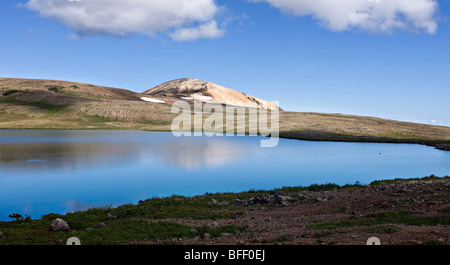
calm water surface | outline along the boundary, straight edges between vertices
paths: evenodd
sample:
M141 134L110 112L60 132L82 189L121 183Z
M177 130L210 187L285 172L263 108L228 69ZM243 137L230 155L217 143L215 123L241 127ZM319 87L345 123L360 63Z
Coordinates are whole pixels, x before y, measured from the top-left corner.
M352 184L356 182L367 183L381 179L422 177L432 174L439 176L450 175L450 152L442 151L427 146L407 144L317 142L281 139L276 148L260 148L260 136L175 137L169 132L126 131L0 130L0 220L11 220L7 215L16 212L36 218L49 212L62 213L96 207L134 203L147 198L167 196L175 194L191 196L211 192L243 191L253 189L271 189L284 186L308 185L318 183Z

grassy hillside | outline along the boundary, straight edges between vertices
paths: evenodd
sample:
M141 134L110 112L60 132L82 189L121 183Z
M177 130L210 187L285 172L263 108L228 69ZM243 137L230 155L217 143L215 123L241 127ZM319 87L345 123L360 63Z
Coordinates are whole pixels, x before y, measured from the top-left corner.
M180 114L171 113L171 103L177 99L171 98L164 99L169 104L160 104L145 102L139 99L143 94L133 92L128 90L66 81L5 78L0 78L0 128L55 129L141 129L161 131L170 130L172 120ZM450 150L450 127L429 125L396 121L377 118L338 114L310 113L281 111L280 116L280 137L308 140L387 142L416 143L432 145L442 149ZM209 116L204 115L204 119Z

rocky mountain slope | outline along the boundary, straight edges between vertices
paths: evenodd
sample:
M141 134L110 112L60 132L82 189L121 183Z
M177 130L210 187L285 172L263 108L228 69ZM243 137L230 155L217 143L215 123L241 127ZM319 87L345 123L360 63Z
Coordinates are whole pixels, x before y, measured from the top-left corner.
M195 99L204 102L210 102L240 106L245 107L253 107L274 110L278 110L279 106L273 104L269 101L254 97L244 93L206 81L190 78L183 78L170 81L157 86L144 92L144 94L152 96L171 97L179 98L185 100Z

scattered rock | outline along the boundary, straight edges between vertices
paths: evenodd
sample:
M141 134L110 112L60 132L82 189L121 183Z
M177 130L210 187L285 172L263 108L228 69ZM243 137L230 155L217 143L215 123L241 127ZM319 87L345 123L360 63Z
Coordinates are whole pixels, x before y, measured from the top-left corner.
M209 203L212 204L224 205L228 205L229 203L225 201L223 201L219 202L219 201L213 198L212 198Z
M316 198L318 202L319 201L327 201L329 200L325 197L321 196Z
M2 231L0 231L0 239L4 237L4 235Z
M103 222L102 222L98 224L97 227L98 228L102 228L106 227L106 224Z
M424 243L422 241L416 240L408 240L407 242L414 245L421 245Z
M219 227L218 223L216 221L212 221L214 222L208 224L208 227L212 228L216 228Z
M205 240L209 240L211 237L209 233L205 233L203 234L202 234L201 238Z
M279 195L275 195L274 199L274 203L276 204L285 205L285 204L293 199L292 197Z
M254 204L266 204L270 202L270 196L268 195L259 195L253 198L252 198L245 203L246 206Z
M295 197L299 199L300 200L304 200L311 199L311 197L305 194L299 193L300 194L295 194Z
M60 218L56 218L56 219L52 221L51 226L51 230L55 232L60 231L70 231L70 230L69 226L67 222Z
M109 220L114 220L118 219L118 216L114 215L112 215L109 213L108 212L106 219Z
M232 203L235 204L241 204L244 202L242 200L238 199L233 199Z
M223 237L231 236L233 234L229 233L224 233L226 232L222 233L221 232L220 236Z

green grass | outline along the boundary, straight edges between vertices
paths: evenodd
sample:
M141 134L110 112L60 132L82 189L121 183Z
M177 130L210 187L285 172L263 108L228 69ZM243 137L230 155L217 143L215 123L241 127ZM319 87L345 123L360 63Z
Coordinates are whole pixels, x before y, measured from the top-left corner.
M226 201L230 202L226 195L220 195L218 194L214 196L209 195L193 197L178 196L174 196L166 198L158 199L157 198L144 201L140 206L145 209L145 214L149 217L158 219L159 218L183 218L204 219L227 218L233 218L236 216L241 216L245 214L241 207L238 207L232 204L225 205L211 204L210 202L213 197L219 201Z
M447 245L447 243L445 242L440 241L436 240L434 240L426 242L422 245Z
M448 207L443 207L440 211L444 213L450 213L450 206Z
M57 87L53 86L54 87L49 87L48 90L53 92L58 93L60 89L61 88Z
M198 197L192 198L181 196L172 196L165 198L155 198L146 200L141 203L136 205L132 204L126 204L114 208L108 207L93 208L83 211L79 211L72 213L68 213L64 215L56 214L48 214L43 216L42 219L48 222L56 218L61 218L67 221L72 228L79 229L83 229L94 226L100 222L104 221L108 213L116 216L120 219L135 218L142 218L156 220L160 219L173 218L211 219L222 218L232 218L244 215L244 212L242 208L231 204L227 205L219 205L209 203L210 199Z
M0 222L0 231L4 231L5 237L0 240L0 244L63 244L70 237L77 237L81 239L83 244L127 244L158 240L168 240L174 238L188 238L199 237L205 233L209 233L211 238L218 237L225 233L232 234L244 232L246 226L227 225L214 227L208 226L194 227L161 220L163 218L184 218L203 219L228 218L237 214L243 214L231 209L235 206L229 207L209 204L206 200L195 200L191 203L188 203L189 198L180 196L174 196L161 199L154 198L137 205L128 204L114 208L109 206L96 208L64 214L47 214L36 220L23 220L8 222ZM52 221L57 218L61 218L69 224L71 232L50 232L49 228ZM117 217L114 219L107 219L108 213ZM105 227L98 227L103 222Z
M313 238L318 239L322 239L323 237L327 237L332 235L334 233L327 231L323 232L320 232L313 235Z
M118 219L120 220L108 221L105 222L106 226L101 228L95 228L67 233L61 233L65 241L72 236L80 238L83 245L95 245L100 244L104 245L111 244L127 244L135 242L142 242L158 240L165 240L175 238L192 238L198 236L198 233L193 232L190 226L169 222L148 222L147 220L129 219Z
M71 91L60 91L59 90L60 94L69 96L74 97L88 98L95 99L106 99L104 98L106 97L102 96L87 92Z
M168 126L172 124L172 121L170 120L151 119L148 119L146 123L150 125L157 125L164 126Z
M390 184L403 183L405 183L415 181L426 181L440 179L441 177L436 176L432 174L432 175L426 177L420 178L414 178L406 179L398 178L386 180L379 180L373 181L368 185L374 186ZM447 178L450 176L445 176L442 178Z
M11 89L13 90L8 90L4 92L3 91L3 96L7 96L18 92L21 90L15 89Z
M103 123L107 122L111 122L112 120L106 117L98 115L86 115L86 116L90 121L94 122Z
M400 132L396 131L389 131L384 134L388 137L394 138L405 139L419 139L422 138L418 135L413 134L409 133Z
M338 213L343 213L349 210L348 209L346 206L341 206L339 207L338 207L334 209L333 208L333 212Z
M73 237L78 237L81 241L82 245L134 244L149 243L149 241L164 240L169 240L167 243L171 244L172 239L200 237L204 233L209 233L212 238L221 236L224 233L234 234L244 232L247 227L231 225L212 227L205 226L201 227L193 227L172 222L162 221L152 221L147 219L131 218L120 218L116 220L102 220L106 226L100 228L97 223L92 223L85 228L72 224L71 231L67 232L53 232L49 231L49 225L52 221L44 217L42 220L33 220L21 223L17 222L0 223L0 227L4 233L4 238L0 239L0 245L56 245L54 244L64 245L68 238Z
M386 225L388 226L378 226L370 228L356 230L359 232L369 233L373 234L377 233L378 234L383 234L394 233L400 231L400 228L390 225Z
M313 184L306 187L298 186L297 187L285 186L281 188L277 188L273 191L292 193L296 193L308 191L315 192L326 191L330 191L339 189L344 188L354 188L364 186L358 182L354 183L356 184L348 184L341 186L338 185L333 183L319 184Z
M19 97L11 96L13 97L3 98L0 99L0 103L8 103L18 105L34 107L37 107L43 110L54 112L65 109L68 105L62 104L57 104L51 103L44 101L36 101L24 100Z

